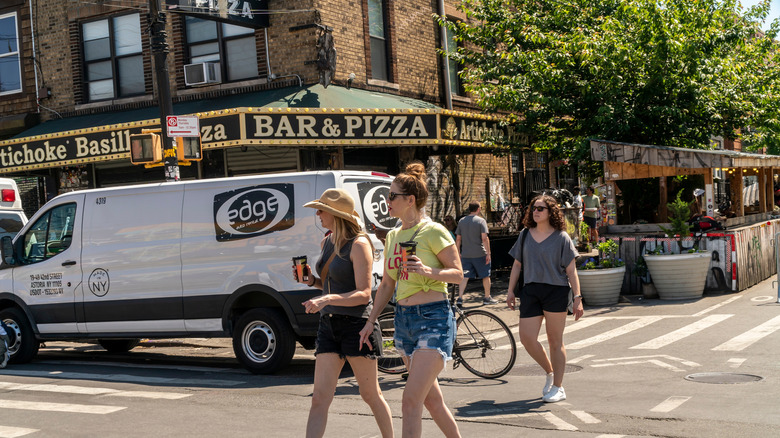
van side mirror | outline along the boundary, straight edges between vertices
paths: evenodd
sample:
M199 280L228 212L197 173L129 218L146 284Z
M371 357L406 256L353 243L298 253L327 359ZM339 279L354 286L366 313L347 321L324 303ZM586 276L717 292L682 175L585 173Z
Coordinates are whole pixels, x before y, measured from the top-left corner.
M2 258L3 265L10 266L14 266L16 263L13 245L11 237L5 236L0 239L0 255Z

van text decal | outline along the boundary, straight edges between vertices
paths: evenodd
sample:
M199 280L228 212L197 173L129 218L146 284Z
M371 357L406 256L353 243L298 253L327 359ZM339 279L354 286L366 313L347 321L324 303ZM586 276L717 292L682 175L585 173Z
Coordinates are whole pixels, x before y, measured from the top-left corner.
M217 241L226 241L257 236L280 230L288 229L294 225L294 186L290 184L268 184L243 188L214 195L214 222Z
M95 295L99 297L105 296L108 292L110 287L110 278L107 270L100 268L95 268L88 278L88 287L91 292Z
M30 275L30 296L40 296L61 295L63 294L62 281L62 273L45 273L43 274L34 274Z

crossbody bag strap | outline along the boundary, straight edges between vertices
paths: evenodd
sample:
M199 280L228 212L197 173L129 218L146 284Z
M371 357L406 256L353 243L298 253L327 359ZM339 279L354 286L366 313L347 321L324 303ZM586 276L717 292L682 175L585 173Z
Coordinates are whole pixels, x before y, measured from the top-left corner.
M328 275L329 273L329 267L334 258L336 254L337 250L334 242L333 247L333 251L331 255L324 265L323 264L323 269L321 275L321 279L323 283L323 289L324 291L326 280L328 283L328 293L330 293L330 287Z
M528 233L528 228L525 228L521 233L521 240L520 255L521 261L520 259L521 265L523 262L524 252L524 243L526 236Z

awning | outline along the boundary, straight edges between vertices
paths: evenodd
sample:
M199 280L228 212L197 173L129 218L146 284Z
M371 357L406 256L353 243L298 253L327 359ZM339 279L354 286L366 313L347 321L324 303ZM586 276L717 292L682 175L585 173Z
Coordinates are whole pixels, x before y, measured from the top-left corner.
M527 144L527 139L502 126L498 118L481 114L444 110L428 102L399 96L342 87L314 85L302 88L293 87L217 98L177 103L174 107L174 115L197 115L200 120L201 141L204 149L209 149L243 145L315 146L332 145L360 147L375 145L440 145L482 147L487 139L510 143ZM159 108L152 107L122 112L97 114L49 121L24 132L17 138L0 142L0 173L116 159L129 158L129 136L159 126Z
M657 166L669 168L672 175L678 170L690 169L694 173L702 173L694 169L738 168L780 167L780 156L748 153L729 150L702 150L649 145L623 143L605 140L590 140L592 160L606 162L631 164L625 175L608 175L608 179L628 179L640 177L658 176L658 169L651 169L647 166ZM651 172L649 176L633 176L637 173L641 174Z

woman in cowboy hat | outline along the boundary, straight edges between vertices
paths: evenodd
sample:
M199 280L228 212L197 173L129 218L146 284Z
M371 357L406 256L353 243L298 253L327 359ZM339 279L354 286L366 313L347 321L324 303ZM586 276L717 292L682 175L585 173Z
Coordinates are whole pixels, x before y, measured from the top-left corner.
M381 334L377 324L370 340L372 346L365 346L360 343L360 334L372 309L371 294L371 279L373 256L373 247L367 235L362 229L353 198L343 189L327 189L320 198L303 205L315 209L323 227L331 231L321 242L322 253L315 267L319 277L309 274L307 283L294 274L297 281L322 290L322 294L303 303L306 313L320 313L320 322L317 335L314 386L306 433L306 437L321 437L325 432L328 410L333 399L339 376L345 360L349 362L359 386L362 398L371 408L383 437L393 437L392 413L378 386L376 356L381 350Z
M437 378L452 355L456 329L455 320L447 298L447 283L460 283L464 277L454 239L443 225L430 221L425 214L428 193L425 169L421 162L413 162L406 167L405 172L398 175L391 185L388 205L390 216L401 219L401 227L391 230L386 237L384 274L376 295L376 305L361 333L361 341L369 342L374 322L397 288L397 303L394 323L396 348L402 356L409 372L402 399L402 437L420 437L422 433L422 412L425 407L445 437L460 437L459 429L452 414L445 404ZM400 244L411 240L417 242L415 255L402 262Z

